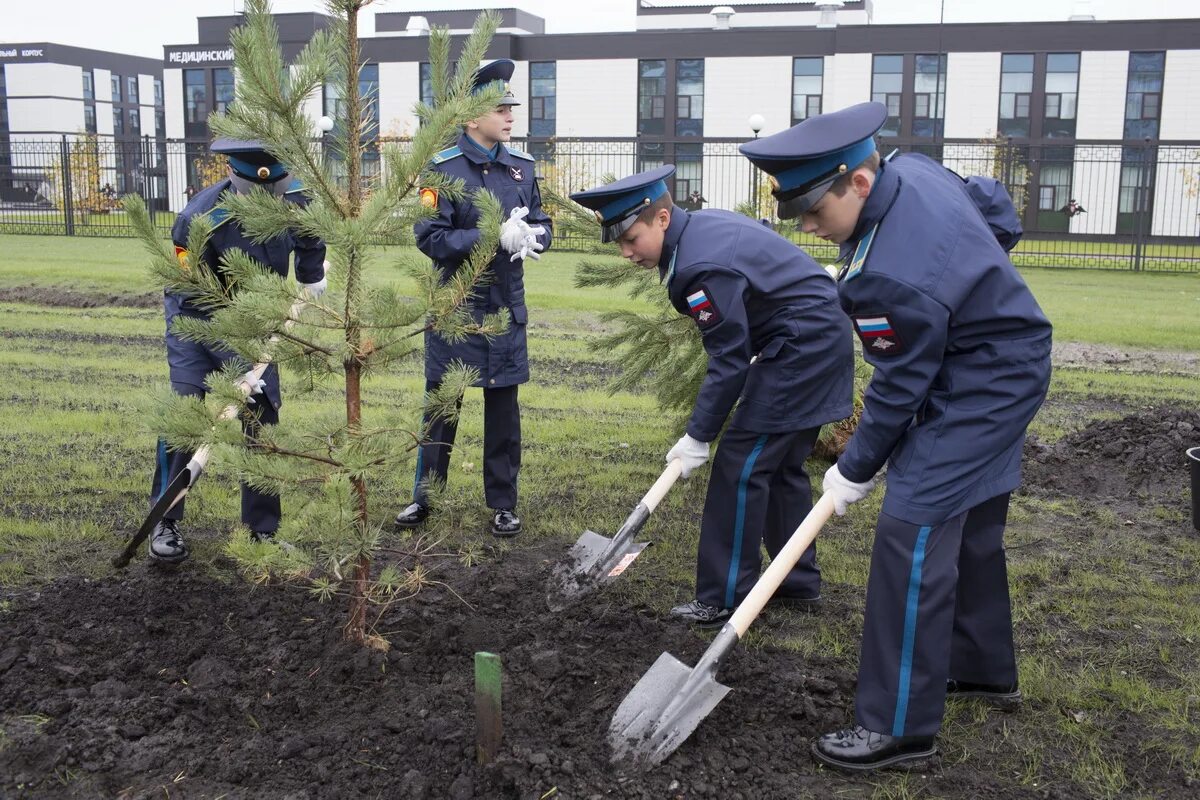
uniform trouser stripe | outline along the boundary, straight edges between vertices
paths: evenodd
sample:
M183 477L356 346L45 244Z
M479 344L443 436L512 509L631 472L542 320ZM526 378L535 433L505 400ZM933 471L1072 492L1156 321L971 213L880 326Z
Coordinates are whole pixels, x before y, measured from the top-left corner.
M914 644L915 643L919 598L926 543L932 529L929 525L920 528L914 549L912 565L909 578L897 696L897 701L892 736L904 736L904 728L907 714L911 680Z
M728 574L724 608L733 608L736 591L742 548L745 518L745 510L747 487L756 461L768 439L768 435L761 435L747 458L740 476L737 491L737 496L734 535L730 565Z
M164 439L159 439L158 444L158 460L160 480L160 484L155 498L155 502L160 499L165 492L170 480L166 443Z

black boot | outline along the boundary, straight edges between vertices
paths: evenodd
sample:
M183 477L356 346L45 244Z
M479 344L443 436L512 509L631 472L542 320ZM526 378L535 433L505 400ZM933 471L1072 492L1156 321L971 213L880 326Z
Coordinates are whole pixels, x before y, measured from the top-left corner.
M814 756L818 761L829 766L852 772L863 772L880 768L904 765L928 759L936 753L933 736L918 736L896 737L870 731L860 726L856 726L824 735L813 742L811 749Z
M1014 711L1021 706L1023 698L1016 682L1006 685L985 684L949 679L947 683L947 695L951 697L976 698L999 709L1006 711Z
M773 608L785 608L806 613L815 613L820 611L822 602L820 595L806 597L776 594L768 601L767 606Z
M516 516L512 509L497 509L494 513L492 528L493 535L503 538L511 538L521 533L523 529L520 518Z
M418 503L412 503L397 515L395 522L396 526L402 528L416 528L423 524L429 515L429 508Z
M261 543L264 542L273 542L275 537L275 531L257 531L251 530L250 537L252 541Z
M699 627L706 628L722 626L733 615L733 609L725 609L709 605L696 600L673 608L669 612L671 617L694 623Z
M190 552L183 538L178 529L178 520L164 519L157 524L149 539L148 548L150 557L153 561L169 565L181 563L189 557Z

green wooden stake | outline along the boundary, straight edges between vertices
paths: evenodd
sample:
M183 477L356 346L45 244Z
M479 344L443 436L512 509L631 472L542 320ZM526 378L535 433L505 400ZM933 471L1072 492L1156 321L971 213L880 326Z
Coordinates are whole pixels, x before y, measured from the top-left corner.
M475 652L475 694L477 737L477 762L486 765L494 760L499 751L502 737L501 688L502 667L500 655L484 652Z

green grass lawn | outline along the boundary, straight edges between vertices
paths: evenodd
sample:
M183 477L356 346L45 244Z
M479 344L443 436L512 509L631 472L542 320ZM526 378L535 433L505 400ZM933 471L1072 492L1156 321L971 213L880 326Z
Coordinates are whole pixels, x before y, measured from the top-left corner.
M1166 753L1181 773L1200 778L1200 645L1200 586L1196 577L1200 540L1177 534L1186 527L1175 508L1146 508L1134 527L1072 498L1050 501L1021 496L1014 504L1010 526L1010 571L1023 685L1033 710L1001 722L961 703L950 706L942 739L944 770L971 769L972 755L987 752L1006 768L987 779L1015 796L1049 786L1069 797L1134 797L1140 758ZM107 557L144 516L155 438L150 394L167 380L160 309L114 306L73 308L4 301L0 293L0 396L6 410L0 454L0 585L32 584L66 573L108 577ZM529 540L571 541L586 528L611 533L658 474L663 456L679 434L676 420L659 412L648 393L606 391L612 355L589 350L604 311L632 307L622 292L573 288L581 255L553 252L527 266L532 381L521 389L525 451L520 487ZM1029 270L1023 272L1056 327L1056 341L1183 353L1200 350L1200 276ZM827 586L845 605L837 614L751 633L748 646L771 645L838 658L852 675L857 662L862 603L880 495L878 491L821 535L820 552ZM0 235L0 291L32 286L110 295L152 294L135 241ZM1033 427L1050 441L1091 421L1163 404L1200 409L1200 375L1117 371L1098 365L1056 370L1048 403ZM705 487L703 474L674 488L646 528L656 543L619 582L617 598L661 611L692 596L695 544ZM443 508L431 529L451 546L473 553L488 522L481 489L482 404L478 391L468 393ZM217 558L236 529L238 498L234 479L217 465L188 498L187 526L201 567L228 581ZM423 386L420 362L415 358L366 383L364 412L369 425L414 425ZM341 404L341 394L332 386L304 395L294 379L285 382L284 420L302 422ZM852 796L925 797L919 778L884 774L863 784L829 783L819 791L865 790ZM411 463L371 488L371 515L387 520L409 500ZM402 265L419 255L411 248L381 248L371 281L406 280ZM1125 741L1120 730L1132 720L1155 734L1143 743ZM1081 546L1062 532L1087 532ZM284 496L285 515L299 498Z

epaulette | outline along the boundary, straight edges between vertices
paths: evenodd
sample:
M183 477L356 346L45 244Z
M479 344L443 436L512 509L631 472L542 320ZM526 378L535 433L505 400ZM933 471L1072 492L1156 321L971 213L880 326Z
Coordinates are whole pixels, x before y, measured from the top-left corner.
M850 260L837 279L842 283L847 282L858 276L864 267L869 251L878 227L876 224L863 238L857 246Z
M462 155L462 150L457 146L453 146L441 151L432 158L432 163L436 165L440 164Z
M299 179L293 179L291 185L285 190L285 194L290 194L300 192L304 189Z
M511 148L506 148L510 154L518 158L519 158L531 161L535 161L535 158L531 155L525 152Z
M207 214L212 224L212 231L216 229L232 218L229 211L219 206L210 210Z

